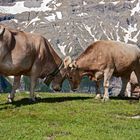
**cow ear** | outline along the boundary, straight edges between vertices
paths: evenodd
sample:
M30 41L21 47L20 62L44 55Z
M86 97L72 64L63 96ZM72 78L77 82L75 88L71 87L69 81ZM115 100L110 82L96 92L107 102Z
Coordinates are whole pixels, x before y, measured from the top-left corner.
M64 68L68 68L72 61L72 60L70 56L68 56L64 59L63 63L64 61Z
M5 29L1 24L0 27L0 36L2 36L4 34L5 30Z
M76 61L73 61L73 66L74 68L78 68L78 64L77 66Z

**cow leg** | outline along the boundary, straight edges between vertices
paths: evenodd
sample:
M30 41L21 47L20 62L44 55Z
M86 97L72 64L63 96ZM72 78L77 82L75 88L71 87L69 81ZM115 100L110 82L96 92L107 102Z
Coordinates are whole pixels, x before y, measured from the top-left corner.
M125 94L125 96L130 97L131 97L132 90L132 86L130 82L130 80L127 84Z
M130 76L126 77L121 77L122 81L122 85L120 93L118 96L120 97L124 97L125 95L126 88L130 78L129 79Z
M20 80L21 76L14 76L14 80L11 93L8 95L8 102L11 103L14 99L16 90L20 85Z
M140 85L140 68L138 69L137 69L134 71L136 75L138 82L139 87Z
M33 76L31 76L30 79L31 83L30 84L30 97L31 101L35 102L36 101L35 98L34 91L37 81L37 77Z
M104 84L103 82L104 88L104 92L103 101L105 101L109 100L109 94L108 90L109 86L109 82L113 73L114 69L107 69L106 71L105 69L104 76Z
M96 82L96 90L95 88L96 92L96 96L95 99L101 99L100 84L100 81L96 81L95 84Z
M140 88L140 65L135 71L136 76L138 81L138 88ZM140 102L140 98L139 96L139 100ZM139 93L139 95L140 95L140 94Z

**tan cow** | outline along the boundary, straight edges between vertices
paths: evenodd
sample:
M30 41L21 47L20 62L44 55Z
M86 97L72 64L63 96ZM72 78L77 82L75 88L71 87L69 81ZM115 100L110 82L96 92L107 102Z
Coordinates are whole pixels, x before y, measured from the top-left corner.
M47 40L43 36L39 35L12 29L2 24L0 24L0 74L6 76L12 75L15 76L15 82L17 85L14 85L13 91L17 88L19 82L20 78L21 75L25 75L29 76L31 81L30 90L30 97L32 101L35 101L34 90L36 83L37 79L40 78L49 78L50 79L46 79L45 82L51 81L53 78L56 83L56 78L58 84L53 85L53 88L59 90L63 79L63 77L61 73L61 69L63 66L63 62L61 59L53 49ZM12 92L9 97L9 101L12 101L14 97L14 92L13 92Z
M104 84L103 82L104 90L104 95L103 100L105 101L109 99L108 90L109 85L109 81L112 76L113 75L117 77L121 77L122 81L122 87L121 91L119 95L124 97L124 93L126 89L126 86L130 79L130 75L133 70L136 74L139 79L140 78L140 70L139 62L140 54L140 50L136 45L126 44L121 42L113 41L105 41L101 40L103 41L98 41L92 44L76 59L72 62L70 57L67 57L64 61L65 68L67 68L67 72L68 78L70 82L72 90L76 90L79 84L80 84L81 78L85 75L89 76L92 80L96 80L97 81L103 78L104 78ZM140 84L140 79L139 80L138 78L138 80ZM98 93L97 96L99 96Z
M134 72L131 73L129 84L128 82L126 90L126 96L131 97L140 97L140 87L138 82L138 78L136 76Z

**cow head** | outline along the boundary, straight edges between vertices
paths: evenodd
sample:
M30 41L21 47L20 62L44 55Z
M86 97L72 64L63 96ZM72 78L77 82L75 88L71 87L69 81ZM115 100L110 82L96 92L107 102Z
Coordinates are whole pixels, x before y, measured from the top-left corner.
M69 82L72 90L75 91L76 91L80 84L80 82L82 78L82 71L80 71L79 67L78 69L78 64L77 66L75 59L73 62L71 58L72 57L66 57L64 60L64 67L66 70L66 75Z
M58 91L60 91L62 88L62 84L65 79L66 75L65 69L63 68L61 68L60 72L56 75L54 76L56 77L53 77L51 84L52 82L52 86L53 90Z
M65 79L66 75L66 70L64 69L64 65L62 62L61 67L60 65L58 69L55 70L57 71L53 71L55 72L49 75L45 78L44 82L47 86L51 85L49 84L52 83L52 87L54 91L60 91L62 87L62 84Z

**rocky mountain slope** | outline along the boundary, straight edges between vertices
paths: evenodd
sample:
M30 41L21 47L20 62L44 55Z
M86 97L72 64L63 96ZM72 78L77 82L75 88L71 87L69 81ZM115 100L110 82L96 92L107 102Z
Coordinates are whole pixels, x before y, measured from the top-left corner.
M28 0L24 1L10 0L1 0L0 3L3 6L0 6L0 12L2 13L11 14L15 17L11 20L7 20L1 21L15 28L19 28L19 29L31 32L35 32L44 35L50 42L55 49L60 55L61 57L65 57L66 55L70 55L74 57L83 51L88 45L94 41L102 39L111 39L121 41L128 42L140 45L140 0L122 0L118 1L114 0L69 0Z

